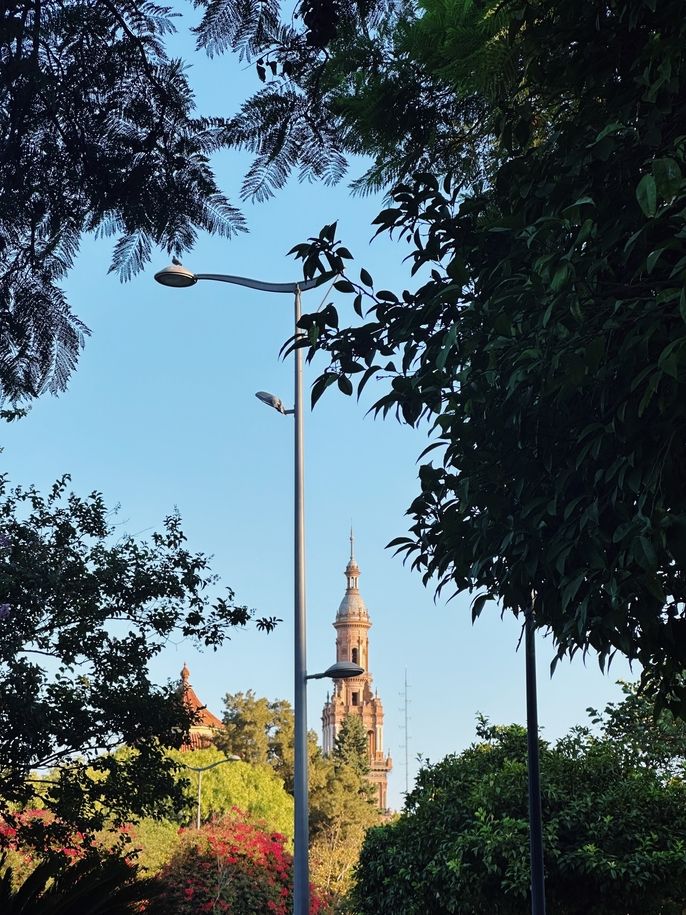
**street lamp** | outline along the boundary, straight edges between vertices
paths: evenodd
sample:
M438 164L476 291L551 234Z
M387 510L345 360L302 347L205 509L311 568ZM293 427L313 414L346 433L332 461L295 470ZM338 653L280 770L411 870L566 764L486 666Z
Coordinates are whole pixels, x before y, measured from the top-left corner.
M198 784L197 805L196 826L197 831L201 828L201 808L202 786L202 777L203 773L225 763L240 761L240 757L235 755L229 755L204 767L195 767L185 763L181 763L185 768L198 773Z
M255 396L284 414L294 414L294 423L294 810L294 900L293 915L309 915L308 808L308 785L306 670L306 618L305 595L303 411L302 349L296 346L293 351L294 359L294 409L286 411L278 397L261 391ZM224 282L267 292L293 294L294 300L295 338L302 337L302 332L298 326L301 315L301 292L314 288L322 283L322 278L290 283L270 283L238 276L222 274L195 274L177 261L155 274L155 280L166 287L189 288L201 280ZM319 674L310 676L316 678L327 675L343 678L357 673Z

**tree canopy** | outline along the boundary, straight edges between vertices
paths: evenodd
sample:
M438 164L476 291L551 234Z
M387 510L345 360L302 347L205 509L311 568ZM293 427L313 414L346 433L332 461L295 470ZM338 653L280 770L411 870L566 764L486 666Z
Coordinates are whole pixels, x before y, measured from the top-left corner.
M84 231L116 238L112 267L126 280L147 261L153 244L177 253L192 246L198 229L230 235L245 228L241 215L218 190L208 158L223 142L223 120L195 117L193 97L183 63L166 55L165 40L175 30L172 6L134 0L25 0L0 4L0 396L14 401L65 388L88 331L72 310L59 284L73 263Z
M360 915L420 915L427 913L518 915L527 909L529 886L526 732L519 726L495 727L482 720L477 730L478 741L461 754L424 766L397 822L370 830L363 846L353 891L354 909ZM686 784L628 760L620 739L592 735L580 727L554 745L541 741L541 774L547 904L551 911L565 915L678 915L686 904L684 843Z
M163 530L144 542L115 530L102 496L97 492L84 499L68 492L68 476L57 481L46 497L32 487L11 489L4 475L0 480L0 669L4 689L0 706L0 817L13 824L15 811L27 805L45 807L53 815L47 831L79 829L90 834L107 823L119 825L133 815L171 813L185 802L174 777L175 765L163 748L181 746L192 720L174 683L161 688L150 681L148 664L171 637L185 637L212 649L224 643L233 627L246 625L253 613L235 602L230 588L221 593L205 555L188 550L178 516L167 517ZM43 831L28 824L22 828L26 842L37 841ZM131 749L125 755L111 752L124 744ZM259 627L272 628L273 620L258 620Z
M374 161L360 187L387 187L390 203L375 219L376 229L404 241L416 287L397 291L375 288L369 272L349 269L336 288L351 295L359 321L342 320L333 305L302 319L312 350L329 353L330 365L313 385L314 401L332 384L348 395L376 376L387 382L373 409L396 414L409 425L427 420L442 456L420 466L420 492L409 508L411 533L394 544L438 590L474 592L474 617L491 597L516 614L532 602L535 625L552 630L559 656L594 649L603 664L617 651L642 664L644 683L662 704L686 715L686 587L685 414L686 346L686 207L686 115L683 52L686 27L678 2L459 2L337 4L321 1L298 6L304 26L294 34L278 22L278 4L269 4L255 21L237 3L209 4L201 38L214 52L227 46L259 57L266 88L246 103L240 117L264 187L279 188L289 170L317 158L363 151ZM309 276L351 257L331 226L294 249Z
M373 798L373 790L365 777L368 771L366 738L362 730L360 717L351 716L344 723L338 736L334 753L325 757L318 746L315 733L310 730L308 737L310 854L312 877L317 886L341 900L350 888L353 870L367 829L379 821L379 814ZM286 700L268 700L249 692L226 695L225 732L216 741L224 752L234 753L256 765L269 765L282 780L287 791L293 794L294 727L293 710ZM291 829L281 831L290 835ZM225 770L233 767L221 766Z
M349 714L344 719L336 737L333 756L336 765L340 766L345 765L350 766L360 777L369 774L368 743L362 719L359 715Z
M246 760L235 760L215 766L202 774L201 809L201 822L223 818L234 808L240 809L252 822L259 822L270 830L284 835L288 841L292 841L294 824L293 819L293 800L284 787L283 782L270 767L252 764ZM225 754L214 747L202 750L188 751L169 750L169 756L179 767L177 777L184 780L189 816L185 818L186 824L195 822L198 775L193 769L210 765L226 758Z

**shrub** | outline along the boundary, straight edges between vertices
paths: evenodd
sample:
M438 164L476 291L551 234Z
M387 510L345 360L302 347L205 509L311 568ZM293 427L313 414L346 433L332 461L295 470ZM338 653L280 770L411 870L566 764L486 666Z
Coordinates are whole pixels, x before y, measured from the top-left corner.
M239 810L235 810L220 821L208 824L198 831L184 831L181 847L160 874L163 890L149 910L150 915L194 915L205 912L215 915L226 912L232 915L289 915L292 911L292 857L285 847L285 837L281 834L267 831L262 825L251 822ZM326 915L327 903L313 890L309 915Z

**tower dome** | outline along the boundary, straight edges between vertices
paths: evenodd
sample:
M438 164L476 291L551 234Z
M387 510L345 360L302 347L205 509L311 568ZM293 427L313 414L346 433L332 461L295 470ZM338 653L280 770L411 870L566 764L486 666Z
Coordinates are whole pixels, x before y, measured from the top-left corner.
M346 591L338 609L336 617L337 621L348 620L369 620L368 610L359 591L359 582L360 570L354 556L354 537L351 529L350 538L350 558L345 570L346 582Z
M381 699L372 689L372 677L369 667L369 631L372 625L366 605L359 591L359 580L360 570L354 555L354 538L351 530L350 537L350 557L345 570L346 590L333 623L336 633L336 661L358 665L363 669L356 676L334 681L334 692L327 698L322 714L323 738L323 749L325 756L334 753L337 738L346 718L351 715L360 718L366 735L369 770L367 778L374 788L377 805L383 812L387 807L387 777L392 768L392 759L383 752L383 728L384 714Z

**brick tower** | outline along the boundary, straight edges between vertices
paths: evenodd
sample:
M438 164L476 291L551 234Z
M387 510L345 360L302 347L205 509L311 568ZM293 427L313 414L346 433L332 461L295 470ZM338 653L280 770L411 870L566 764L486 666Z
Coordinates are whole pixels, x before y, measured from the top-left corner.
M357 677L343 680L334 680L333 692L324 705L322 716L324 753L329 754L333 752L337 735L346 716L352 714L360 716L367 736L370 772L368 778L375 788L377 803L380 810L387 810L387 777L392 768L392 759L383 753L383 706L378 694L372 691L372 676L369 671L369 641L368 634L372 624L366 606L358 588L360 571L354 556L354 538L351 530L350 541L350 559L345 570L347 586L333 625L336 630L336 661L350 661L364 667L364 673Z

